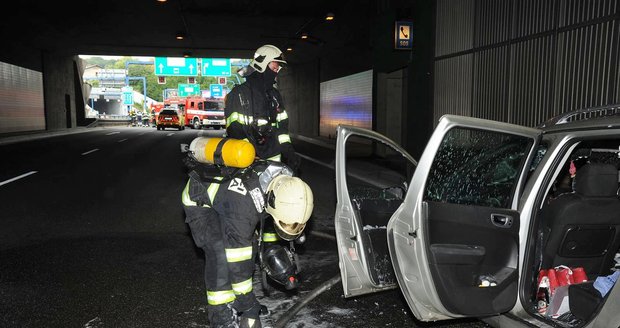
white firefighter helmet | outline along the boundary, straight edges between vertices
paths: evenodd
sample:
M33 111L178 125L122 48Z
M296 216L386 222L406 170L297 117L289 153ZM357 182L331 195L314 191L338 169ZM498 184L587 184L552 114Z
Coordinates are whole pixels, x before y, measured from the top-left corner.
M257 49L251 62L250 66L259 72L263 73L271 61L279 62L281 66L287 63L282 57L282 51L278 48L272 45L264 45Z
M299 178L286 175L279 175L272 180L267 189L267 199L266 212L270 214L273 218L276 231L281 238L288 241L293 240L299 236L303 231L310 217L313 210L313 194L310 188L304 181Z

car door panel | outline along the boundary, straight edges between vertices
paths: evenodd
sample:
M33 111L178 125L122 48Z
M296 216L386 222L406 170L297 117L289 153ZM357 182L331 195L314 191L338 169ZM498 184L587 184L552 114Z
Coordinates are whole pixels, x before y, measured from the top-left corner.
M465 315L496 314L510 310L515 300L513 295L504 292L509 284L516 284L518 279L517 270L518 237L519 225L518 215L516 211L476 206L465 206L435 202L428 202L428 214L433 217L432 224L429 224L430 258L430 266L433 277L437 277L436 284L442 286L437 289L442 303L449 312ZM509 228L499 227L492 222L492 216L500 214L514 218ZM485 308L485 299L492 299L492 308ZM463 217L470 219L463 223ZM495 236L490 240L489 235Z

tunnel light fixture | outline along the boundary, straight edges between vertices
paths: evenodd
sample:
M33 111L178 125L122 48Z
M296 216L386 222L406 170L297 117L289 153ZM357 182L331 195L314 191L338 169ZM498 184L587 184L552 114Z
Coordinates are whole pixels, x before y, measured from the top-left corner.
M190 52L184 52L183 55L184 58L188 58L191 57L192 53Z
M301 39L305 40L308 39L308 34L304 32L304 33L301 34Z
M325 19L327 21L333 21L335 17L336 16L332 13L330 12L326 14Z
M164 3L168 1L166 0L155 0L160 3Z
M184 40L186 37L185 33L181 32L178 32L175 37L178 40Z
M294 51L293 50L293 47L291 46L287 46L286 50L290 52Z

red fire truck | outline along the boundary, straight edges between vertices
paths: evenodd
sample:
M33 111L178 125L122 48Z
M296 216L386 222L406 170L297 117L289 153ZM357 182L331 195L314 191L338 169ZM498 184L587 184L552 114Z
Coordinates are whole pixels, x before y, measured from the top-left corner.
M177 108L185 118L185 126L197 129L204 127L212 127L215 129L225 128L224 104L223 100L215 98L205 98L198 96L189 96L187 97L173 97L169 98L164 101L165 107Z
M150 120L151 126L155 127L157 124L157 115L158 117L160 111L164 108L164 103L159 102L155 102L150 105Z

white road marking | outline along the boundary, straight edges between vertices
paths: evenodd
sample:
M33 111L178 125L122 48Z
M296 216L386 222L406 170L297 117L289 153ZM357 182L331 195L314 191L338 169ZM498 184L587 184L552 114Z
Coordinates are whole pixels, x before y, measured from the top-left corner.
M126 138L124 139L122 139L117 142L119 143L123 142L129 139Z
M17 180L28 176L34 174L38 172L39 171L31 171L27 173L21 175L2 182L0 182L0 186L10 183Z
M93 149L89 151L83 153L80 155L86 155L97 151L100 150L96 148L94 149Z
M167 136L173 136L174 134L175 133L171 133L167 134Z
M117 131L118 132L111 132L105 135L110 135L119 134L121 133Z

